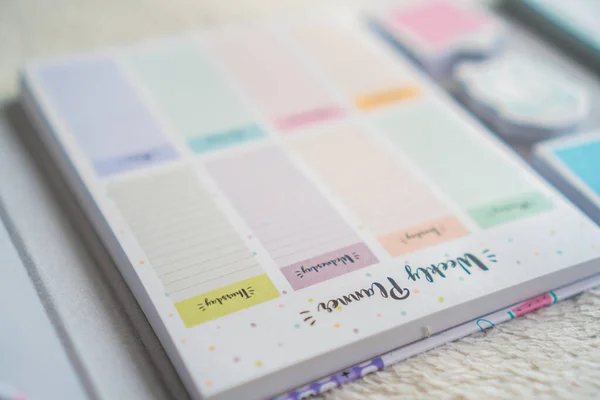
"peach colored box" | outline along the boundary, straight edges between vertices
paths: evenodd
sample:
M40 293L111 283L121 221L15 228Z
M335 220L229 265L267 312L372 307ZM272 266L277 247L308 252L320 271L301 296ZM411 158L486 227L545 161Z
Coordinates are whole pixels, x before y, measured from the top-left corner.
M384 235L378 237L378 240L391 256L397 256L408 253L427 247L435 245L457 238L467 235L469 232L457 218L449 216L404 230L394 232Z

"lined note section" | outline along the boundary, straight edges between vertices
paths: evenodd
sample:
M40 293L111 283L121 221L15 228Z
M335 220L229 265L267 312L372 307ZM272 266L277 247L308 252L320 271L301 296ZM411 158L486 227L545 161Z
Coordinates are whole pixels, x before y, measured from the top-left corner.
M185 323L189 326L222 316L273 298L279 295L251 252L223 214L213 202L210 196L190 170L179 169L173 171L163 172L111 183L108 188L109 193L132 231L165 288L166 292L175 303Z
M237 32L231 31L216 33L206 39L213 53L232 76L246 91L249 96L266 116L279 130L286 131L317 122L340 117L343 113L332 97L316 79L275 35L264 30L257 29Z
M170 42L163 45L137 49L126 58L141 82L149 89L155 102L169 121L174 130L183 137L194 152L201 153L225 148L263 137L264 133L247 108L243 105L239 94L227 83L225 78L201 51L198 45L192 41L174 43Z
M378 262L376 258L353 230L347 225L326 200L306 178L295 168L281 150L273 147L266 147L235 157L226 158L209 163L207 167L210 173L258 238L261 243L275 261L294 289L300 289Z
M37 70L36 74L59 118L73 136L99 175L105 176L160 163L177 158L177 154L151 113L141 101L131 84L112 60L107 58L96 58L74 61L64 64L49 65Z
M389 104L408 100L418 95L418 88L414 80L401 63L387 55L376 50L368 40L369 32L362 32L350 24L319 24L315 23L294 29L291 34L301 48L308 54L323 71L331 81L353 101L358 108L365 110Z
M307 162L360 219L363 226L374 234L390 255L397 256L468 234L467 230L442 202L431 193L425 184L414 178L412 172L398 162L393 155L384 149L365 132L354 126L347 125L317 136L297 140L294 146Z
M549 199L534 189L533 180L529 180L520 167L497 150L478 132L457 114L439 100L429 100L382 112L374 121L409 158L435 182L437 186L473 218L482 228L486 228L549 210L553 207Z

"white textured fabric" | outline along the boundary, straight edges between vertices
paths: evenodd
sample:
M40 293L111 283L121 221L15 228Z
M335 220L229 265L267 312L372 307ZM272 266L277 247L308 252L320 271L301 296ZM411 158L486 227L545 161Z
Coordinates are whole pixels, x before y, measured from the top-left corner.
M326 395L325 398L339 400L404 398L433 399L571 399L600 397L600 288L499 326L483 333L478 333L407 360Z
M331 392L323 397L337 400L395 398L451 399L542 398L600 398L600 290L596 290L500 326L485 333L479 333L413 358L340 389ZM181 33L225 20L239 20L252 16L281 12L294 12L324 2L316 0L129 0L0 0L0 100L11 100L17 93L18 68L28 59L53 57L79 51L95 50L110 45L130 43L147 38ZM359 0L348 3L360 4Z

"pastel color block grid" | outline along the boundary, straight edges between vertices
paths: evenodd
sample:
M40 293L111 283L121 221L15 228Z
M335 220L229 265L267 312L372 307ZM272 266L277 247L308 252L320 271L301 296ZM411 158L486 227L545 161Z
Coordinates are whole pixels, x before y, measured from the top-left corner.
M415 178L411 170L398 163L397 157L379 145L369 134L351 125L348 125L296 143L295 147L304 159L359 218L363 227L377 236L380 242L390 255L396 256L466 235L468 232L454 216L445 204L436 197L424 183Z
M234 157L223 158L207 164L208 171L252 230L286 277L294 289L299 289L378 262L376 258L351 228L335 210L326 198L318 192L311 182L300 173L281 150L275 147L267 147Z
M168 121L171 128L186 141L191 149L198 154L234 146L264 137L264 133L248 108L242 101L239 94L209 58L195 42L184 42L134 51L124 58L130 66L140 83L148 92Z
M150 264L186 325L190 327L278 297L279 291L258 260L270 259L295 291L380 263L375 253L386 251L392 258L468 235L467 215L484 229L552 209L552 202L533 189L516 167L482 141L480 135L440 101L427 98L415 77L356 30L324 24L291 33L301 51L295 54L274 34L261 30L244 33L208 35L205 42L186 41L132 50L116 58L102 57L43 67L36 72L57 115L102 177L181 158L172 140L198 154L238 146L238 150L200 159L210 186L191 169L170 169L108 182L110 198L146 253L136 264ZM482 27L486 20L441 1L434 1L396 18L432 43L438 43L453 35ZM350 111L337 103L336 91L355 103L356 110L373 110L366 120L374 131L337 123L303 136L301 127L343 117ZM280 133L298 129L298 137L282 139L291 145L284 150L278 141L269 142L260 119ZM583 177L594 178L578 149L562 155ZM331 191L361 226L355 226L321 190ZM297 54L314 60L314 69L308 69ZM263 143L243 148L244 143L262 139ZM326 78L332 82L330 90L319 81ZM600 144L593 154L587 160L600 157ZM412 161L414 170L396 157ZM226 197L226 206L219 202L220 195ZM380 140L391 144L391 152ZM289 158L287 150L300 158ZM432 190L428 180L440 190Z
M437 100L413 104L378 115L373 121L390 139L392 143L406 154L453 202L464 210L483 228L487 228L550 210L553 206L552 202L544 195L535 191L530 180L521 174L517 165L508 161L506 157L489 145L486 141L475 129Z
M288 45L274 34L265 30L257 29L243 32L221 32L210 35L207 39L207 45L211 54L217 59L232 79L248 97L262 114L281 131L289 131L305 125L341 117L344 113L341 107L315 76L290 49Z
M177 154L155 117L147 108L127 77L113 60L108 58L93 58L66 64L53 65L38 70L38 76L50 99L58 117L75 138L82 150L88 157L100 176L105 176L159 163L177 158Z

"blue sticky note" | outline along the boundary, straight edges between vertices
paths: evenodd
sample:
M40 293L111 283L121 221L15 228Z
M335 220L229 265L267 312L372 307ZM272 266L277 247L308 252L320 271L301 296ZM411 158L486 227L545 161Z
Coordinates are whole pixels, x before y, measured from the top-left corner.
M592 190L600 196L600 138L596 139L598 140L581 143L577 145L560 148L556 148L552 150L553 154L577 177Z
M537 145L534 150L534 161L540 170L564 195L568 197L585 213L600 225L600 131L587 134L581 134L554 139Z

